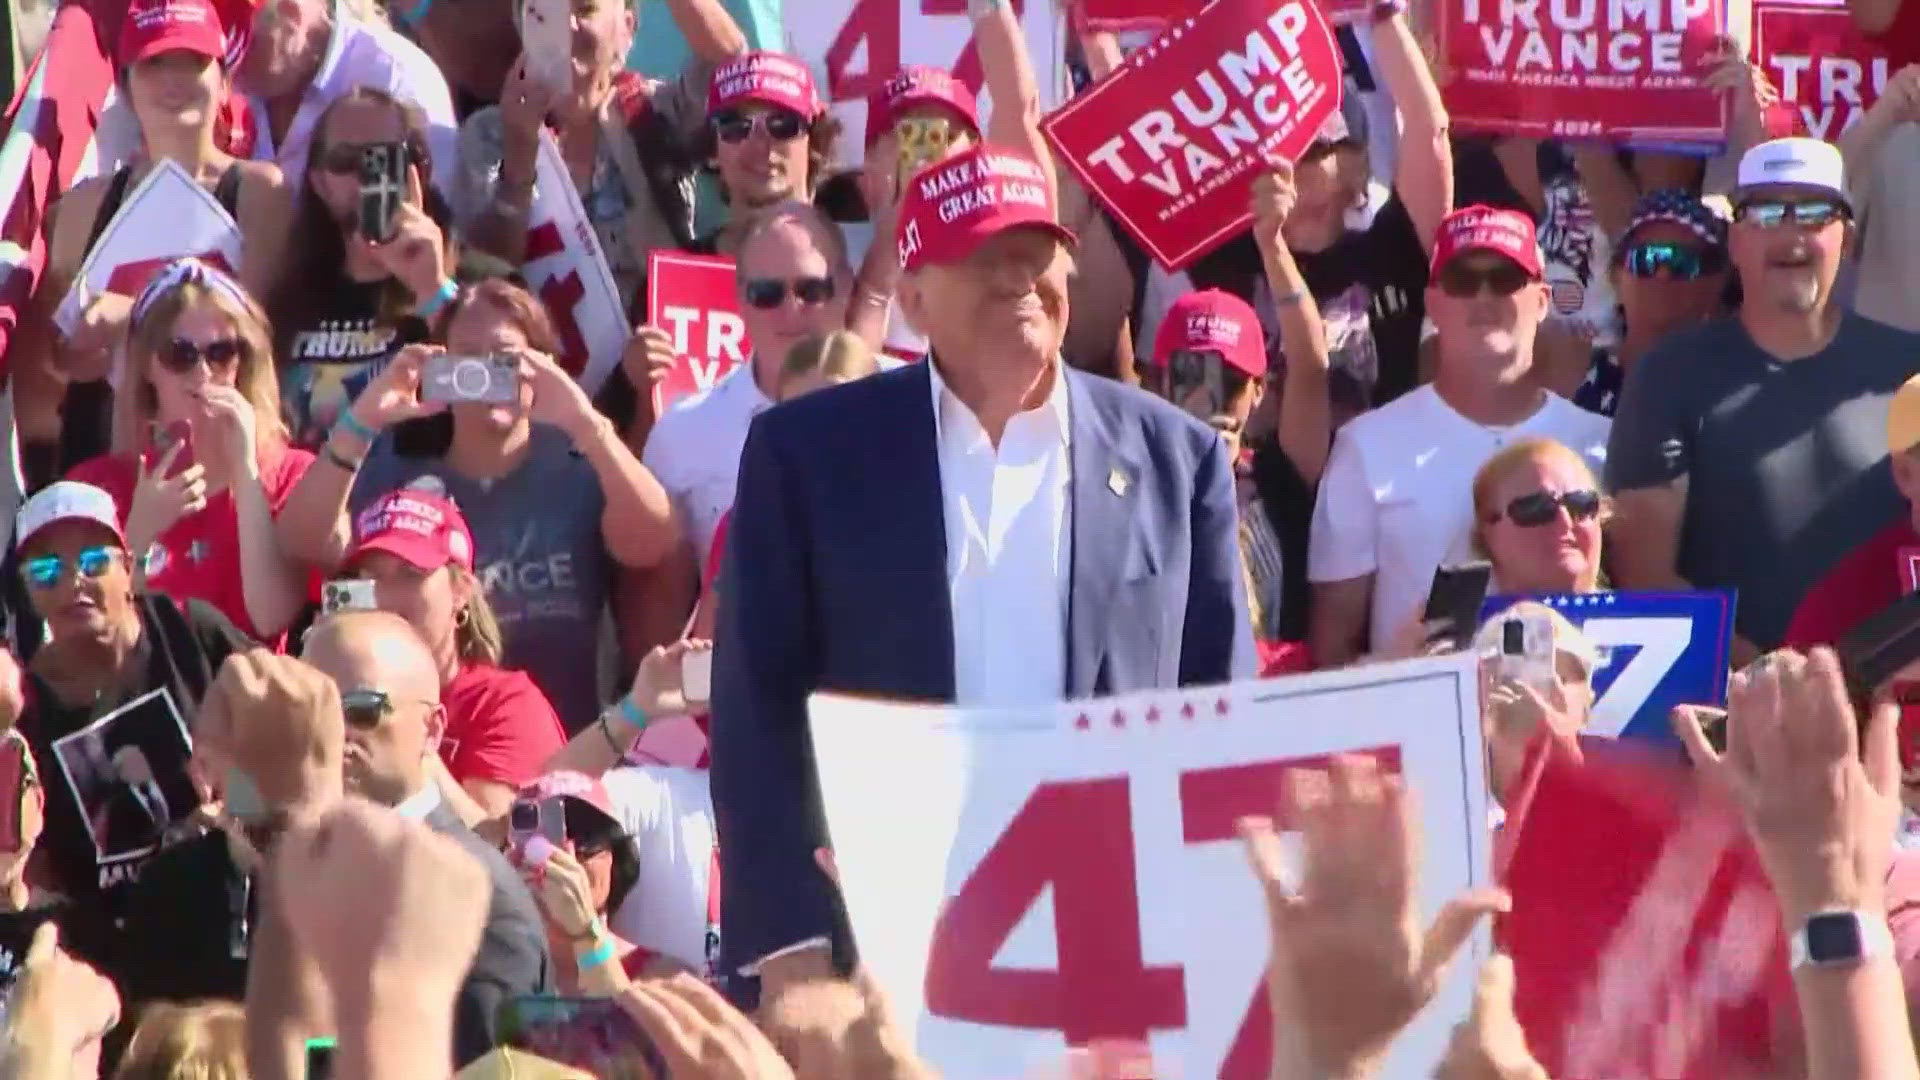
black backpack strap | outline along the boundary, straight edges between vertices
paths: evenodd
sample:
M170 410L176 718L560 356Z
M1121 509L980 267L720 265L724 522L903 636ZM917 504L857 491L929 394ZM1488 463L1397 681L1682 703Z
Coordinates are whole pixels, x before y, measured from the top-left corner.
M131 167L121 166L109 180L107 191L95 215L84 250L90 252L124 201L132 176Z
M214 191L215 198L228 214L238 220L238 202L242 180L242 172L239 162L235 161L223 172L216 184Z

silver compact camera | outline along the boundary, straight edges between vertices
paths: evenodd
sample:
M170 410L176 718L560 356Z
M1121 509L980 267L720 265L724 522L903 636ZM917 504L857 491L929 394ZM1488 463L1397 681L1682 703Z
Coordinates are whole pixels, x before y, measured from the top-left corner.
M494 404L516 404L519 399L519 368L512 357L496 355L484 356L460 356L442 354L430 358L422 368L421 397L423 401L452 403L475 402Z

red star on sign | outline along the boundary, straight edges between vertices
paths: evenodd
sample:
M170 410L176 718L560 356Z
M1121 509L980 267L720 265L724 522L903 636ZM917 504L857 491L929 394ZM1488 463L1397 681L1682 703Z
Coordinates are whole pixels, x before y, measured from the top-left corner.
M1183 719L1190 719L1194 718L1196 710L1190 702L1182 705L1180 712Z
M1116 709L1112 715L1111 722L1114 727L1118 728L1125 726L1125 715L1124 710Z
M1145 718L1148 723L1157 723L1161 717L1161 713L1157 706L1152 706L1146 711Z
M1229 712L1229 701L1223 697L1217 700L1215 704L1215 714L1223 716Z
M1079 730L1087 730L1090 726L1090 718L1087 714L1083 713L1075 719L1075 728Z

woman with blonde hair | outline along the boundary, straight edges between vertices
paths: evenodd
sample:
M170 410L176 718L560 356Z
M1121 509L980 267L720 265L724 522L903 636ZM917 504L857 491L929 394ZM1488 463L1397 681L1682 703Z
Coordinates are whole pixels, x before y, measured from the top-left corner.
M1553 439L1528 438L1501 450L1480 467L1472 486L1475 515L1473 547L1494 566L1494 591L1509 594L1551 594L1592 592L1601 590L1603 528L1611 515L1611 505L1581 455Z
M114 1075L114 1080L248 1080L245 1052L245 1018L243 1008L232 1002L210 1001L192 1004L157 1003L146 1008Z
M114 407L110 453L78 465L69 476L110 492L123 522L137 578L145 588L181 599L203 599L256 639L272 642L283 634L309 598L308 577L283 546L275 518L314 456L289 445L275 380L270 328L261 307L234 278L213 266L188 257L171 263L155 277L134 303Z

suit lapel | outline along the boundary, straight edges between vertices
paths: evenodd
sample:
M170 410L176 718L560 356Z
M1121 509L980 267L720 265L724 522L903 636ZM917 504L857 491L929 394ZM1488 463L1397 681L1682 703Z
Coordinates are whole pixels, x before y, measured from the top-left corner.
M895 437L875 439L875 447L901 447L898 456L883 450L894 473L893 482L877 484L872 491L880 534L897 547L885 565L899 565L906 571L888 584L897 593L875 600L908 611L927 611L926 631L894 644L903 654L902 669L922 672L934 684L927 687L930 698L951 702L956 694L952 608L947 572L948 561L943 490L928 359L912 365L912 374L897 381L902 400L886 414L901 426Z
M1112 410L1086 388L1086 377L1062 364L1060 369L1068 379L1071 438L1071 565L1066 688L1069 698L1088 697L1100 692L1099 674L1108 639L1109 613L1117 589L1126 578L1139 534L1136 509L1142 470L1137 449Z

